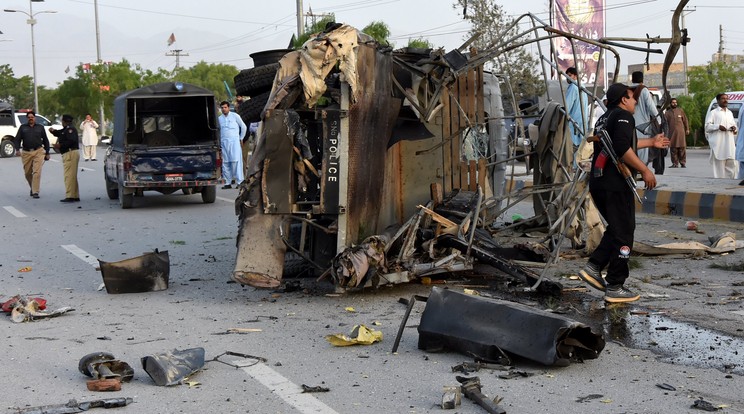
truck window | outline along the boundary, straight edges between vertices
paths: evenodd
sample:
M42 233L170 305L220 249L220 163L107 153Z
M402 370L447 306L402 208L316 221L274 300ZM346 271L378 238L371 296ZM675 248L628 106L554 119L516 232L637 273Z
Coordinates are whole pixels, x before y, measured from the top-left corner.
M153 132L157 130L166 131L171 131L173 122L172 117L168 116L149 116L143 118L142 121L143 129L146 134Z

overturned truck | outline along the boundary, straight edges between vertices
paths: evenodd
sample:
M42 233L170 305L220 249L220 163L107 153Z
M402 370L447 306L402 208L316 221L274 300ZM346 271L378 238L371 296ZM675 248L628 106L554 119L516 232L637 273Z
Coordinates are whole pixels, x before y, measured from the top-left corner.
M615 75L619 72L619 55L607 41L588 39L554 29L531 15L525 15L533 27L489 50L465 50L470 42L455 50L390 50L348 25L335 24L308 40L301 50L285 53L273 67L276 73L267 93L256 83L254 101L247 109L263 106L261 113L248 121L262 120L258 136L235 206L239 221L236 265L231 277L238 283L259 287L277 287L285 276L304 271L331 278L338 288L356 288L391 283L404 283L423 276L472 268L474 261L483 262L550 294L562 290L559 284L543 280L545 269L539 276L510 258L555 262L565 238L581 245L578 235L587 232L575 224L589 207L586 170L573 168L573 147L568 135L569 123L587 125L595 108L602 108L596 83L590 91L579 83L580 90L595 103L574 120L567 114L565 85L559 81L557 96L547 88L548 103L536 128L535 175L533 188L506 191L505 169L510 158L499 76L484 71L483 64L520 44L535 43L539 50L545 81L549 70L567 78L542 51L539 42L560 37L597 46L601 60L605 54L615 56ZM528 247L509 249L498 245L491 235L496 217L521 200L532 198L537 216L526 223L548 230L545 240ZM672 60L681 36L672 36L667 61ZM249 79L266 79L267 68L256 68ZM594 231L602 223L595 214ZM514 93L506 88L513 101Z
M237 259L233 279L239 283L260 287L278 287L284 274L294 274L297 266L330 276L339 287L351 288L374 284L405 282L425 274L471 268L473 249L489 256L495 246L487 233L476 232L478 220L489 213L480 207L485 196L502 191L503 167L487 165L484 153L501 152L505 158L507 147L498 81L479 64L473 65L461 51L399 50L384 49L366 35L345 24L310 40L303 49L282 56L272 90L263 111L261 129L235 207L240 219Z

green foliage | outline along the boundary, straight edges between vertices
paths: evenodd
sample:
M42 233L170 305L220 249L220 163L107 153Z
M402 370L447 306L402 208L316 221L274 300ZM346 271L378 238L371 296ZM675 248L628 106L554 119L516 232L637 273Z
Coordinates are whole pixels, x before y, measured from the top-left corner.
M680 106L684 109L690 123L691 135L688 139L688 145L696 145L705 144L703 129L706 113L712 99L714 99L716 94L727 91L744 90L744 70L737 65L723 62L715 62L702 66L691 67L688 73L688 89L691 95L677 97Z
M196 85L208 89L212 90L216 97L217 101L229 100L227 94L223 81L227 81L229 87L234 90L233 79L239 71L235 66L224 64L209 64L203 61L201 61L189 68L179 68L174 74L173 79L179 81Z
M390 35L390 31L388 26L384 22L380 21L373 21L361 30L362 32L370 36L382 45L389 45L388 38Z
M482 35L476 39L473 45L479 50L483 51L503 42L503 40L515 37L518 33L518 26L512 26L513 21L496 0L456 0L452 7L456 10L467 10L464 18L473 25L465 38L469 39L478 32ZM499 54L492 62L498 72L507 75L512 88L518 95L525 96L539 95L543 93L544 85L537 69L538 62L536 57L529 53L525 47L518 47Z
M429 41L425 39L421 38L416 38L418 39L409 39L409 41L407 45L408 48L423 49L428 49L433 48L433 44Z
M316 35L321 32L324 31L327 24L335 22L335 14L331 14L325 16L310 26L306 26L303 34L294 41L293 47L297 49L301 48L308 39L312 36Z
M7 63L0 65L0 100L4 101L10 104L15 108L33 108L33 81L32 77L28 76L17 78L14 75L13 69Z

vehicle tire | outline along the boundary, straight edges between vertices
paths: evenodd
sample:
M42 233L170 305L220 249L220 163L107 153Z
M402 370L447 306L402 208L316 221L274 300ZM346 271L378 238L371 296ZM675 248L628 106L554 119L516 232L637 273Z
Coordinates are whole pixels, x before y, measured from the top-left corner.
M246 96L254 96L271 90L274 79L279 68L279 63L269 64L270 65L261 66L243 70L233 78L237 95Z
M261 113L269 98L270 92L266 92L255 96L239 105L238 109L238 113L246 124L261 121Z
M0 157L5 158L6 158L14 156L15 152L15 148L13 143L12 140L3 140L0 145Z
M118 186L118 195L120 207L123 209L128 209L132 208L133 204L134 194L132 193L126 194L123 186L120 183Z
M114 200L118 199L119 194L119 190L117 184L114 183L105 178L105 182L107 195L110 200Z
M212 203L214 203L216 199L216 186L206 186L202 188L201 194L203 202L207 204Z
M303 257L296 253L292 251L288 251L285 255L284 267L283 272L283 278L288 278L299 277L304 273L309 271L311 265L305 261Z
M187 188L183 188L182 191L184 195L191 195L196 193L195 188L191 187L185 187Z

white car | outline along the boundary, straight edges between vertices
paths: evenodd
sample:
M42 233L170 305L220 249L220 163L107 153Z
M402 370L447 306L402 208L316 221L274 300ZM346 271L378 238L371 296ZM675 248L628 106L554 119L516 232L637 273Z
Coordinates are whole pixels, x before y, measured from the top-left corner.
M12 157L15 153L15 149L12 142L15 137L20 125L27 123L26 113L22 112L0 111L0 157ZM36 122L44 127L50 144L50 150L57 140L55 136L48 131L50 127L54 129L62 129L62 124L54 124L45 117L40 115L36 115Z

